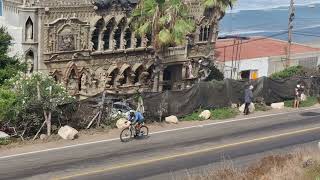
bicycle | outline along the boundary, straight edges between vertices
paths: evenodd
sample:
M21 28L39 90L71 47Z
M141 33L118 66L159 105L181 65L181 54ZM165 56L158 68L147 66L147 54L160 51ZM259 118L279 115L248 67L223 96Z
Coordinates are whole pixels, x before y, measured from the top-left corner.
M121 132L120 135L120 140L123 142L127 142L131 140L132 140L133 137L137 137L141 138L147 137L149 132L149 128L142 123L140 126L139 132L136 127L138 125L134 125L130 123L129 127L124 128Z

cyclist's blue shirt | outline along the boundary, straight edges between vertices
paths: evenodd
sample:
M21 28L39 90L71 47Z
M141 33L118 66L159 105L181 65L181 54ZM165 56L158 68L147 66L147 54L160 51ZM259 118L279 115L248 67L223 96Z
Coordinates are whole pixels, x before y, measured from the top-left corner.
M144 119L144 118L141 112L135 112L135 117L134 121L137 122L143 121ZM128 118L129 120L130 118L130 114Z

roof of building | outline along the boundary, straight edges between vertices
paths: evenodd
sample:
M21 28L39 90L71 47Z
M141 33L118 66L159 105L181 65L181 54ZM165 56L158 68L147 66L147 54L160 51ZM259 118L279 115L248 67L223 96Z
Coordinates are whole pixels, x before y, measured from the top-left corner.
M280 40L270 38L260 37L251 37L249 38L242 38L239 40L235 40L235 38L219 39L216 45L216 56L219 61L231 61L232 59L243 60L260 58L264 57L281 56L286 55L288 47L287 42ZM305 45L293 43L291 47L291 53L296 54L314 52L320 52L320 48L315 48ZM238 52L238 56L236 57L237 52Z

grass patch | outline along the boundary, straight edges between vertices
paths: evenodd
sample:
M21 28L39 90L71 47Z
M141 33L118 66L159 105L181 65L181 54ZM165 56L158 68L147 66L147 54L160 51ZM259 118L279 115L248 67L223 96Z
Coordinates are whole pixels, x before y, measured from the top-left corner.
M305 101L300 102L300 107L310 107L316 105L318 102L317 97L307 97L307 100ZM285 103L285 107L293 107L294 100L290 100L283 102Z
M211 119L216 119L220 120L233 118L234 117L238 115L239 113L237 109L229 108L220 108L218 109L210 110L211 114ZM200 113L204 110L198 110L189 115L182 117L182 121L201 121L205 119L199 117Z
M222 108L220 109L216 109L211 111L211 117L214 119L219 119L219 120L232 118L237 116L239 113L240 112L236 109L230 108Z
M0 145L7 145L11 143L11 140L9 139L0 138Z
M320 164L316 163L318 164L315 164L315 165L311 167L306 169L305 173L304 177L305 176L304 178L310 180L308 179L313 180L320 180Z
M189 115L184 116L182 119L184 121L192 121L205 120L199 117L199 116L201 112L199 109L198 111L196 111Z

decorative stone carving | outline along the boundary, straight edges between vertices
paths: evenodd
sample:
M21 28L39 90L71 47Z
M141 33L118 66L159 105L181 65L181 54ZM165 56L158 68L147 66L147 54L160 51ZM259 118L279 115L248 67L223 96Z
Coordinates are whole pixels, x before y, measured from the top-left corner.
M59 51L71 51L75 50L75 36L76 35L72 34L72 30L68 28L64 30L59 36L58 43Z
M147 84L147 81L150 74L148 74L150 73L145 71L141 73L139 77L139 81L138 79L139 84Z
M104 89L106 86L107 80L107 76L105 72L104 72L100 74L100 78L98 79L100 79L99 84L99 88Z
M81 77L80 83L81 85L81 89L80 90L86 93L87 93L89 83L88 82L88 77L86 73L83 73Z
M137 38L132 38L132 43L131 44L132 48L136 48L137 46Z
M34 40L33 39L33 25L30 19L27 21L26 28L26 41Z
M30 56L28 57L26 63L27 61L27 74L32 74L34 66L33 60Z
M78 91L78 82L76 74L73 72L72 72L69 77L67 81L67 88L70 94L71 93L73 95L77 93Z
M193 67L191 61L189 61L187 65L187 78L190 79L194 78L193 71Z
M85 50L88 49L88 33L85 29L84 31L81 31L81 35L80 38L81 36L80 42L81 40L81 50Z

